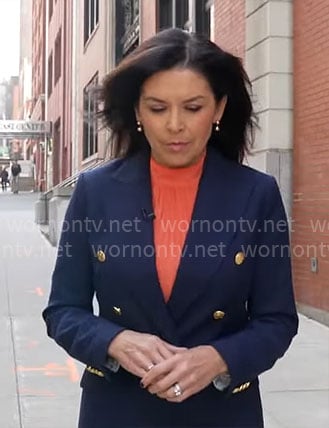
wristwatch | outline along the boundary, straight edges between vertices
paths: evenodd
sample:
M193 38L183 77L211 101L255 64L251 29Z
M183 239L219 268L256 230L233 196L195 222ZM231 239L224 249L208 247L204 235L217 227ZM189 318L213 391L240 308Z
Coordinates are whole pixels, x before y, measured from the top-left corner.
M220 391L223 391L230 385L231 381L231 377L229 373L227 372L224 373L219 375L213 380L213 384L216 389Z
M111 371L115 373L119 370L120 366L119 362L113 358L109 356L108 356L106 360L106 362L104 366Z

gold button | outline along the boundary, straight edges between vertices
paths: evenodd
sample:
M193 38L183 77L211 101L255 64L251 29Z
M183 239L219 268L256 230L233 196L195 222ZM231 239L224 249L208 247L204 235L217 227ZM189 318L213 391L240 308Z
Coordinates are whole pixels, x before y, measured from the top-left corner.
M105 253L101 250L100 249L97 253L97 257L98 261L103 262L107 259L106 258Z
M244 262L245 258L245 254L242 252L238 252L237 254L236 252L235 259L235 263L236 265L240 265Z
M216 321L217 320L224 318L225 314L225 312L218 310L217 310L213 313L213 317Z
M121 308L119 307L114 306L113 309L114 313L119 316L123 315L122 314Z

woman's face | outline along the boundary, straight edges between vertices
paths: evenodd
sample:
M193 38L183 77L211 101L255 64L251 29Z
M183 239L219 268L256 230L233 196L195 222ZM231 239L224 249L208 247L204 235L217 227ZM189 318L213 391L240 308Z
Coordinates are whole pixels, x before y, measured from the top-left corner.
M136 112L136 119L141 122L145 136L150 144L152 155L157 162L168 167L185 167L197 162L203 154L213 129L214 123L222 117L226 102L226 97L217 103L209 83L203 75L190 69L176 68L154 74L144 82Z

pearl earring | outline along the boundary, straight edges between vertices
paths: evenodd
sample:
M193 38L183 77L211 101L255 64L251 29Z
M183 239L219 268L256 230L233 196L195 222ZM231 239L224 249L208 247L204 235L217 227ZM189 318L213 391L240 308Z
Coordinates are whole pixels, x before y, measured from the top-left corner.
M218 132L220 131L220 126L219 128L220 122L218 119L215 123L215 131Z
M137 130L138 132L142 132L142 125L140 121L137 121Z

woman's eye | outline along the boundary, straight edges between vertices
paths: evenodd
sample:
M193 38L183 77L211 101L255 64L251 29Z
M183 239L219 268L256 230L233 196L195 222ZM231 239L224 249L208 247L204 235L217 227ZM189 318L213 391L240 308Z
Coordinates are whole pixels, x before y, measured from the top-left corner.
M191 112L195 112L199 111L202 107L203 106L192 105L190 106L186 106L185 109ZM166 107L162 107L160 106L158 107L150 107L150 110L155 113L157 113L164 112L166 109Z
M194 112L198 111L203 107L199 106L187 106L187 108L186 106L187 110Z
M150 107L150 110L153 112L161 112L165 110L165 108L163 107Z

